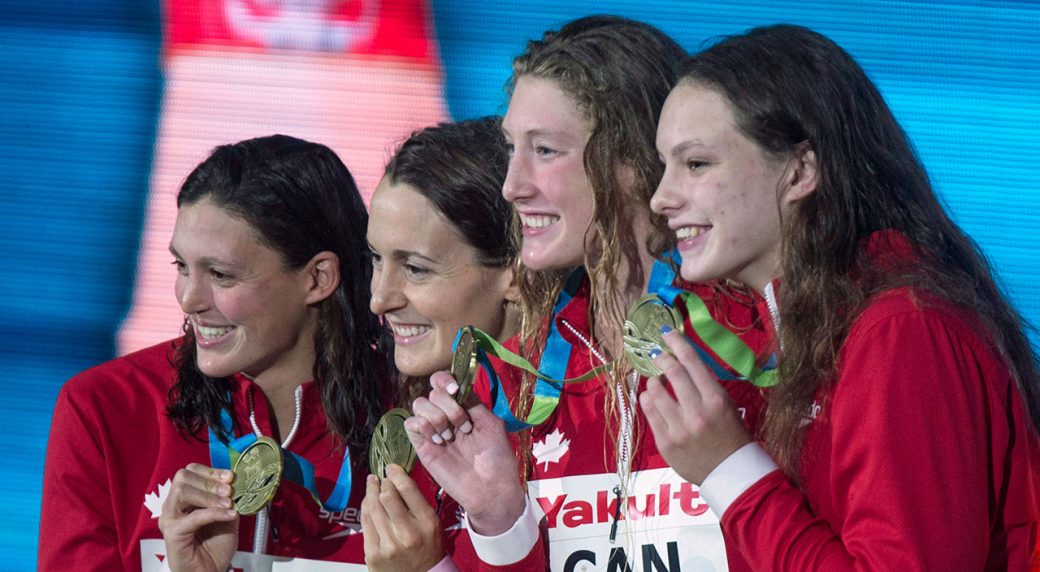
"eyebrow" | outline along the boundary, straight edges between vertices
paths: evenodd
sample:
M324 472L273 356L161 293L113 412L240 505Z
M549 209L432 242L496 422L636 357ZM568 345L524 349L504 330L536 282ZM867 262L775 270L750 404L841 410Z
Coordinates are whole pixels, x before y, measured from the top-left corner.
M712 148L699 140L686 140L672 147L672 148L669 154L674 157L679 155L693 147L702 147L709 150Z
M406 259L413 256L438 265L440 262L428 256L416 251L412 251L396 249L390 252L389 256L397 260ZM375 252L379 251L370 244L372 243L365 241L370 251Z
M230 269L237 269L241 268L241 265L231 262L212 257L203 257L198 262L204 266L212 266L216 265ZM171 243L169 250L172 255L179 260L184 259L177 251Z

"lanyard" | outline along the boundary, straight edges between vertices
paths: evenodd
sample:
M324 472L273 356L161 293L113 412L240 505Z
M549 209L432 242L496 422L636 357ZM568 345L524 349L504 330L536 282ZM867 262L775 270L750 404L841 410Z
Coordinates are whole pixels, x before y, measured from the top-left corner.
M345 509L349 501L352 483L352 473L350 463L349 447L344 444L344 456L334 488L325 502L320 500L315 484L313 464L301 456L286 449L281 449L284 463L282 477L305 488L321 507L331 512L337 512ZM213 430L209 427L209 445L211 465L219 469L230 469L243 451L258 439L255 434L249 433L231 440L225 445ZM221 424L224 434L229 436L233 435L232 422L229 412L225 409L221 411Z

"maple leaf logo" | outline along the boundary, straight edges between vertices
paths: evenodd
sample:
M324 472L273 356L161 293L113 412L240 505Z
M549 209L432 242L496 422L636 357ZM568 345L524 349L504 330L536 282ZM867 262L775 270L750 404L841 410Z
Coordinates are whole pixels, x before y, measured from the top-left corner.
M549 463L559 462L562 457L569 451L570 439L563 439L563 433L557 428L543 440L534 444L532 451L537 460L537 464L543 464L543 470L547 470Z
M157 493L147 493L144 498L144 505L151 512L153 520L159 518L162 512L162 506L172 484L171 480L168 478L166 482L159 485Z

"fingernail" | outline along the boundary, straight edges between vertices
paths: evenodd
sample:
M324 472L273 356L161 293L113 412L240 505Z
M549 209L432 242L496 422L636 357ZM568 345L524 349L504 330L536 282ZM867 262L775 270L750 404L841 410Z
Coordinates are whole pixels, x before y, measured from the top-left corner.
M649 352L649 356L652 360L662 354L662 350L658 348L654 348Z
M661 326L660 330L663 335L665 335L673 331L671 327L666 324L665 324Z
M444 441L439 434L434 434L431 439L434 443L439 445L443 443Z
M446 430L442 432L440 436L446 441L450 440L452 437L452 432L450 429L446 429Z
M472 424L471 422L467 420L459 429L462 433L468 434L471 432L472 428Z
M227 484L223 484L218 487L218 494L223 495L228 495L230 492L230 488Z
M227 516L231 517L235 516L237 511L233 510L235 509L231 509L226 512Z
M220 476L220 480L227 482L231 482L234 476L233 472L229 470L226 470L221 472Z
M446 387L447 392L451 395L453 395L458 391L459 387L457 383L453 381L453 382L449 383Z
M229 507L228 508L232 507L232 503L231 499L227 498L222 498L224 499L220 499L220 504L225 507Z

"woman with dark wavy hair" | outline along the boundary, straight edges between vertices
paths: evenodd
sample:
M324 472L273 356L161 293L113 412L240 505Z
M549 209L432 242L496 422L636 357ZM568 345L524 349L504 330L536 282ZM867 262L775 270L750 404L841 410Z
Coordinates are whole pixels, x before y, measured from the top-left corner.
M656 146L665 163L665 175L650 205L667 218L679 241L683 277L690 280L734 279L763 293L781 345L778 382L769 395L761 446L754 442L726 395L678 334L664 336L675 355L661 354L656 360L666 375L651 381L639 400L665 457L680 474L698 485L744 562L730 558L737 570L1027 570L1037 540L1040 496L1040 384L1035 353L1023 331L1023 322L999 290L983 254L946 214L906 136L873 83L846 51L820 34L795 26L772 26L729 38L688 59L662 111Z
M141 570L167 564L174 569L225 569L236 550L233 566L247 566L248 552L296 559L363 563L363 549L358 512L364 492L368 446L375 422L393 398L392 371L379 320L368 311L370 267L365 248L367 215L351 174L333 151L325 146L277 134L219 147L188 176L177 197L178 214L170 249L177 272L175 294L186 316L184 336L100 365L73 378L63 388L56 407L46 465L39 560L41 569ZM253 516L239 516L231 502L231 460L251 441L267 436L280 446L284 462L301 468L300 476L284 478L273 498Z

